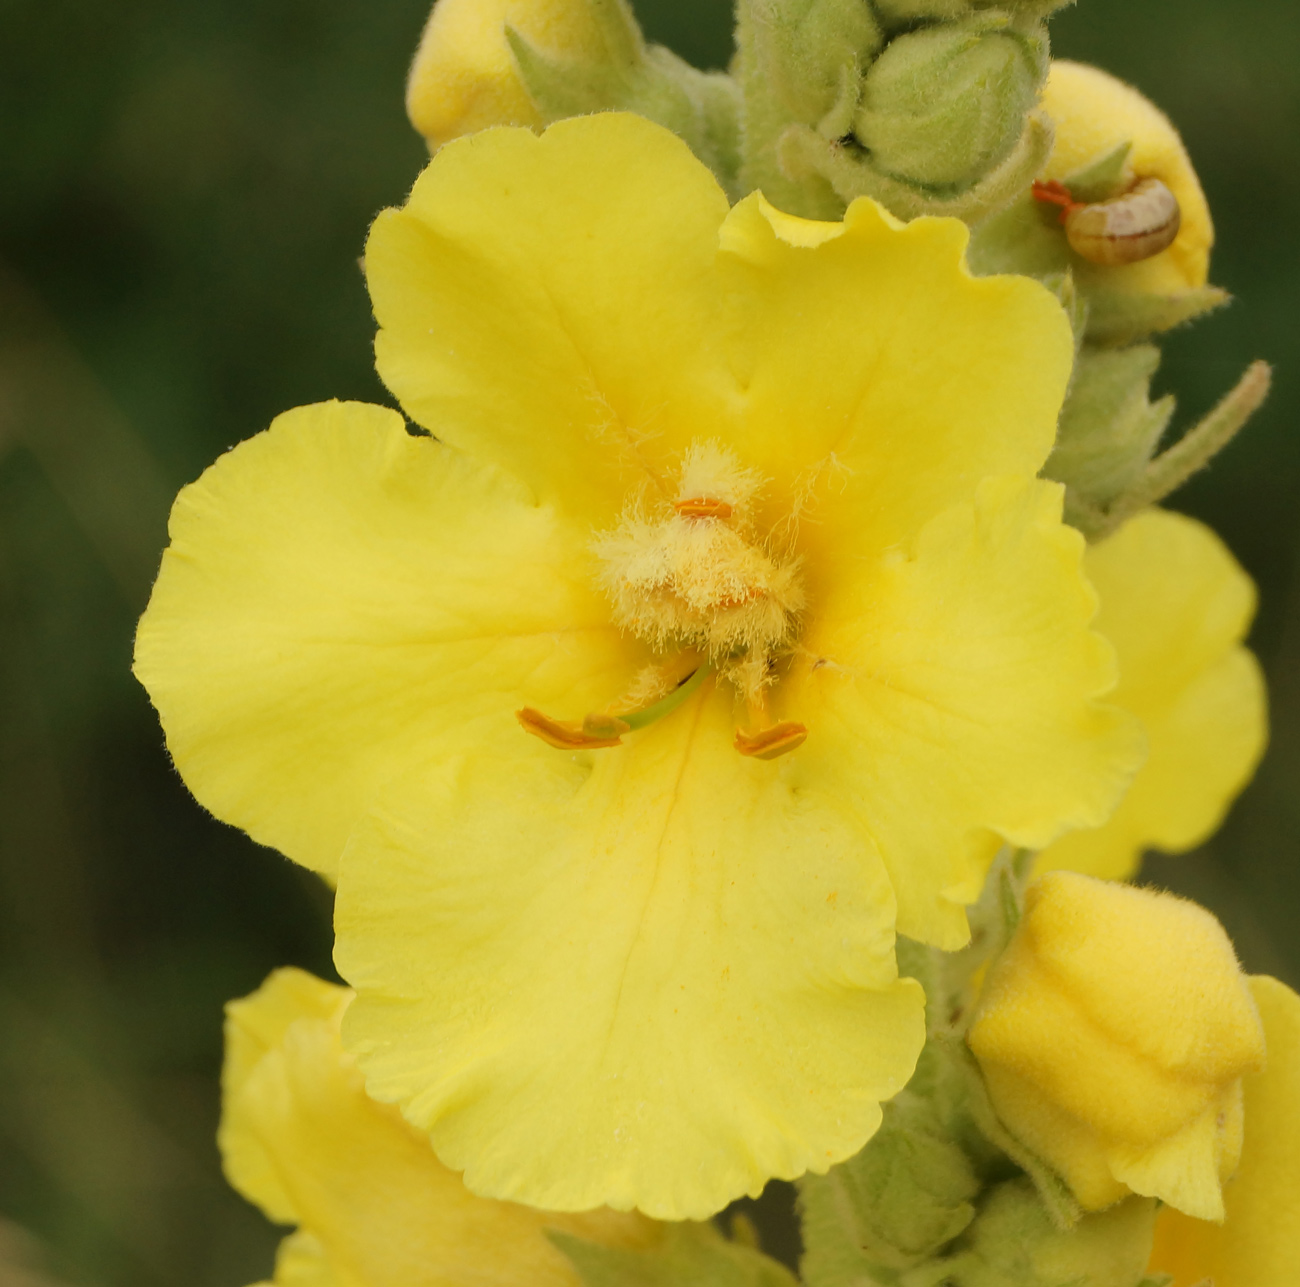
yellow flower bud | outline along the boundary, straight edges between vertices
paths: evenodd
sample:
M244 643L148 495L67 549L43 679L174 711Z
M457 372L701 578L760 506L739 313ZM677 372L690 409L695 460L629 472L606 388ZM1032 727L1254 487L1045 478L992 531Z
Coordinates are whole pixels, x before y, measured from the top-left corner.
M1054 871L1030 886L1023 919L1009 948L990 971L969 1036L995 1109L1010 1132L1060 1173L1085 1209L1098 1210L1133 1192L1154 1197L1203 1220L1223 1219L1222 1182L1236 1170L1242 1139L1242 1077L1263 1065L1264 1038L1258 1011L1224 930L1209 912L1171 895Z
M1178 235L1167 249L1141 262L1105 269L1108 287L1135 293L1170 295L1205 286L1214 234L1207 202L1180 136L1167 117L1135 89L1096 67L1056 59L1051 66L1040 104L1055 126L1055 144L1042 178L1060 181L1100 160L1126 142L1131 144L1125 171L1133 181L1152 177L1163 182L1178 201L1181 217Z
M582 61L599 59L606 53L601 29L589 0L438 0L429 17L408 80L406 98L408 117L434 150L452 138L494 125L542 126L543 122L520 77L505 31L509 26L540 51Z

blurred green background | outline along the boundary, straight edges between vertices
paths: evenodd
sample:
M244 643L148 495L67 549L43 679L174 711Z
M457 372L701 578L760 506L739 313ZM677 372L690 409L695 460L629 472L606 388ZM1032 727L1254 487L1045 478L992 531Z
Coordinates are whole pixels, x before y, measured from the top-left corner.
M291 962L329 974L330 904L318 882L202 813L169 768L154 715L128 671L132 630L158 562L171 495L218 454L290 406L334 396L387 400L370 367L371 320L357 261L367 224L382 206L401 201L425 154L402 115L402 80L426 12L425 0L113 0L0 0L0 1065L0 1287L61 1283L90 1287L239 1287L268 1273L277 1232L223 1185L214 1146L222 1002L254 988L270 968ZM1300 11L1292 0L1084 0L1053 21L1054 52L1100 63L1139 85L1180 124L1208 191L1220 233L1213 278L1238 296L1233 307L1170 339L1159 389L1179 393L1183 424L1212 404L1256 355L1277 363L1278 386L1260 421L1176 502L1217 526L1259 583L1263 601L1253 640L1271 676L1274 731L1269 759L1211 847L1185 858L1151 860L1147 876L1205 900L1227 921L1248 967L1299 980L1300 820L1300 443L1295 432L1300 388L1298 213L1300 209ZM642 0L647 31L700 65L722 66L729 55L730 17L726 0Z

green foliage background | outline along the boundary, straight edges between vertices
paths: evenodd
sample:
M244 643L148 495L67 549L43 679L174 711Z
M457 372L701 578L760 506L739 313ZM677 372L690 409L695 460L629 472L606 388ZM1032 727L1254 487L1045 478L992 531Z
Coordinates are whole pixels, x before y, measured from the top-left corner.
M372 326L356 259L370 218L403 197L425 154L402 116L402 78L425 15L425 0L0 0L0 1284L239 1287L268 1273L276 1232L223 1185L214 1148L221 1005L285 962L329 974L329 898L315 880L202 814L169 768L154 715L127 671L132 630L157 564L171 495L218 454L289 406L334 396L385 399L368 361ZM1300 817L1300 479L1297 213L1300 209L1300 11L1291 0L1083 0L1052 23L1055 52L1100 63L1138 84L1179 122L1209 193L1221 237L1213 274L1240 302L1172 339L1158 387L1179 392L1185 424L1226 390L1252 356L1276 362L1278 386L1260 421L1175 503L1218 527L1260 584L1263 603L1253 640L1271 676L1274 734L1268 761L1218 837L1198 855L1149 862L1147 877L1202 898L1228 922L1248 967L1299 979ZM726 0L645 0L637 6L650 33L701 65L723 65L730 51Z

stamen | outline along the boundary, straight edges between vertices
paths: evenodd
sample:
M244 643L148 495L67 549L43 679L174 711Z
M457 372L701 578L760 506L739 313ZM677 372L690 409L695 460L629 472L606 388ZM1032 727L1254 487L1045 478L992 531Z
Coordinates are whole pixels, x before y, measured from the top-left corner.
M606 712L589 713L580 721L563 721L555 719L533 708L524 708L516 712L516 717L524 729L553 747L560 750L601 749L621 745L623 734L643 728L667 715L699 688L711 668L708 662L697 662L694 668L676 680L676 686L663 698L637 710L619 710L617 714ZM678 657L674 669L681 666L683 657ZM693 659L689 653L683 655L687 663Z
M733 505L723 500L707 497L699 497L674 501L674 508L678 515L688 518L708 518L729 519L733 513Z
M751 734L737 729L733 745L739 753L748 757L771 760L796 749L807 739L808 733L806 726L793 721L783 721Z
M770 722L765 692L760 682L756 683L751 675L747 702L750 725L758 731L748 732L738 728L732 744L739 753L748 757L767 760L774 759L798 748L806 740L808 733L806 726L792 721ZM754 669L754 659L750 660L750 670Z
M516 712L516 717L524 729L553 747L560 750L599 749L621 745L621 734L629 730L629 724L610 716L589 716L581 722L556 720L533 708L526 707Z

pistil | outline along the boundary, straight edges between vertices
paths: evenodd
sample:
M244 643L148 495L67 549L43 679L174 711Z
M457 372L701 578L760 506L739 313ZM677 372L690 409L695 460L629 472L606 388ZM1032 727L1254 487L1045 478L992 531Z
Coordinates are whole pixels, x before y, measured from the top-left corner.
M580 721L561 721L527 706L515 714L523 728L555 748L564 750L601 749L621 745L622 736L628 732L644 728L669 714L689 698L701 685L712 667L696 653L688 651L677 656L664 666L653 668L654 673L641 672L632 688L633 693L662 692L666 681L671 687L667 694L639 707L630 705L625 699L615 703L611 710L586 714Z

